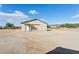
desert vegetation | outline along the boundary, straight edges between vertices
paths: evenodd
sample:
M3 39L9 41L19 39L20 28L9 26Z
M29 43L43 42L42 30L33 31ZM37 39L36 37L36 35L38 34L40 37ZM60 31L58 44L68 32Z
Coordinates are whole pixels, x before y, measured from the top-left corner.
M12 23L6 23L5 26L0 26L0 29L21 29L21 26L16 26Z
M79 24L73 24L68 23L64 24L61 24L60 27L71 28L78 28L79 26Z
M6 23L6 28L11 29L15 28L14 27L14 24L10 23Z

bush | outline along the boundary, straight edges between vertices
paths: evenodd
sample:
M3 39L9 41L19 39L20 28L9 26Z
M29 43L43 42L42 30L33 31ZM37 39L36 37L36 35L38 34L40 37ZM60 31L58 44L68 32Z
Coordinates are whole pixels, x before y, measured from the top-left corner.
M6 28L11 29L15 28L14 27L14 24L10 23L6 23Z
M67 23L65 24L61 24L60 27L72 28L76 28L79 27L79 24L71 24Z

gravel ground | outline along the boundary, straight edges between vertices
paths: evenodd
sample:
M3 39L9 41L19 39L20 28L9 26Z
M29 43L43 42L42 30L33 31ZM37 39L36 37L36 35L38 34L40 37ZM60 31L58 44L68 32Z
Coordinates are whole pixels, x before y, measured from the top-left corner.
M45 53L53 49L55 49L55 48L60 46L66 48L77 50L79 51L79 29L54 29L51 31L35 31L27 32L23 32L19 30L0 30L0 53L11 54L23 54L21 53L25 54L23 53L31 54L29 53L34 54L38 54Z

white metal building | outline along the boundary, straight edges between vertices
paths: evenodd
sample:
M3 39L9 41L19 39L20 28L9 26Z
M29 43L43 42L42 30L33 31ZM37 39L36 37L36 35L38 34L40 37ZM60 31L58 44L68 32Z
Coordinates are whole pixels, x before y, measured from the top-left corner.
M25 21L21 23L21 27L22 31L32 31L36 30L41 31L47 31L47 23L46 23L42 21L37 19L35 19L31 20Z

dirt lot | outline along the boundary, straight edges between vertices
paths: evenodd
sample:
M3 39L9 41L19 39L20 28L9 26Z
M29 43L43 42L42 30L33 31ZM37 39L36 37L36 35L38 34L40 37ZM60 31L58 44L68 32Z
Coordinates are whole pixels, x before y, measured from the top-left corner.
M79 29L63 29L65 30L61 29L54 29L51 31L37 31L27 32L23 32L19 30L0 30L0 53L13 53L11 54L15 53L13 54L18 53L45 53L51 50L56 48L57 47L61 47L59 46L66 48L77 50L79 51Z

